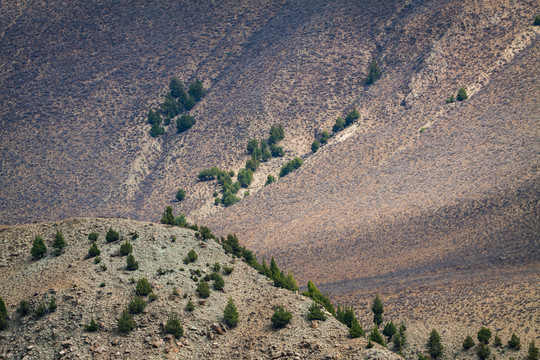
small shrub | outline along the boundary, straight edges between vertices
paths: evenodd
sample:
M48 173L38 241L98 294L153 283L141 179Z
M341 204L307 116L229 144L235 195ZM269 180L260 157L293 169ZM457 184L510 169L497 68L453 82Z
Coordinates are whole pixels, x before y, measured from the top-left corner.
M152 292L152 293L149 294L148 297L149 302L152 302L156 300L157 299L157 295L156 294Z
M223 266L223 271L225 275L229 275L230 274L234 271L234 268L233 267Z
M184 263L187 264L194 262L198 259L198 255L192 248L188 253L186 257L184 259Z
M488 344L492 334L490 330L487 328L483 327L478 331L477 335L478 341L485 344Z
M333 132L336 133L345 129L346 125L345 121L340 117L338 117L335 122L332 129Z
M383 346L386 346L386 344L383 338L379 332L377 327L374 327L370 334L369 338L374 342L375 342Z
M152 293L152 287L146 278L140 278L137 283L136 288L136 295L139 296L144 296L148 295Z
M226 324L232 327L236 326L238 324L239 320L239 314L236 307L232 297L229 297L228 303L224 310L224 320Z
M468 97L467 92L465 87L463 87L459 89L456 99L458 101L463 101L467 99L468 99Z
M105 282L101 282L103 283L100 283L100 287L102 287L102 288L106 286Z
M320 147L320 145L319 141L315 140L314 140L311 146L311 149L313 153L316 153Z
M355 317L352 322L352 325L349 330L349 334L351 338L365 337L365 332L363 328L360 325L357 319ZM371 338L369 341L370 341L371 344Z
M96 232L91 232L88 236L88 240L92 242L98 241L97 240L99 236L100 235Z
M171 334L177 338L181 337L184 333L184 331L183 327L180 322L177 314L173 312L173 313L169 314L167 322L165 326L165 332Z
M248 186L252 183L253 177L253 171L250 169L241 169L238 174L238 180L241 186L245 188L250 187Z
M214 280L213 287L215 290L220 291L222 290L225 284L224 280L223 279L217 272L212 274Z
M540 15L537 15L535 18L534 22L533 23L534 26L540 26Z
M126 333L128 333L134 330L136 326L136 323L133 318L128 309L125 309L122 313L120 317L117 321L117 326L120 331Z
M127 263L126 269L132 271L136 270L139 268L139 264L138 263L135 259L133 255L134 254L129 254L126 259L126 263Z
M101 262L101 258L98 256L97 255L94 259L94 263L97 264L99 264Z
M66 242L62 233L58 230L57 230L53 244L53 249L54 247L57 251L57 253L61 253L65 246L66 246Z
M128 255L131 253L132 253L133 248L131 243L127 239L121 244L119 253L124 256Z
M185 198L186 194L185 190L181 189L179 189L176 195L176 199L179 201L181 201Z
M286 326L291 321L292 317L292 313L288 311L281 305L280 305L276 307L276 308L273 315L272 314L271 321L272 323L274 328L281 328Z
M466 350L470 349L471 348L475 345L474 341L470 335L468 335L465 339L462 345L463 349Z
M31 254L33 257L35 259L43 257L46 254L47 250L46 246L42 238L39 235L35 237L32 248L31 249Z
M265 185L268 185L272 183L276 180L274 176L270 174L268 174L267 179Z
M502 342L501 338L497 335L494 338L494 346L498 346L496 347L502 346Z
M194 311L195 307L192 301L190 300L189 300L185 307L185 310L190 312Z
M539 348L535 346L535 344L534 339L529 345L528 352L528 356L527 354L526 360L538 360L539 358Z
M44 303L46 302L40 302L36 308L34 312L34 316L35 318L39 318L43 316L47 313L47 305Z
M218 262L214 262L216 263L213 265L213 269L215 273L216 272L220 271L221 267L221 266Z
M132 240L135 240L139 238L139 234L136 232L132 234Z
M480 360L483 360L488 359L491 353L490 349L488 345L482 341L480 341L479 345L476 352L477 355Z
M28 315L30 311L30 307L27 301L25 300L21 300L17 308L16 312L22 316Z
M370 349L374 347L374 345L371 340L372 339L369 339L368 344L366 346L367 349Z
M308 320L319 320L324 321L328 318L327 317L318 304L314 303L310 306L308 314Z
M99 256L101 252L100 251L98 247L96 242L94 241L88 252L88 254L90 257L94 257Z
M157 124L152 125L150 132L151 137L156 137L164 134L165 132L165 128L156 123Z
M455 101L455 99L453 95L445 101L447 102L445 103L454 103Z
M252 158L246 161L246 165L245 168L250 170L254 172L257 170L260 164L260 161L256 159Z
M102 265L101 263L100 268L102 271L106 271L107 270L107 266L103 264Z
M508 347L511 349L518 350L522 349L521 348L520 338L514 333L513 333L510 340L508 342Z
M327 130L323 130L321 134L320 144L326 144L328 142L330 135Z
M177 127L178 133L181 133L186 131L190 129L196 122L195 118L193 116L189 115L182 115L177 121Z
M146 306L146 301L140 296L136 296L128 305L128 311L133 314L141 313L145 308Z
M431 358L429 356L421 354L418 354L418 358L416 359L421 360L431 360Z
M106 241L109 243L114 242L119 240L119 233L111 228L110 227L106 235Z
M257 140L258 139L253 139L249 141L247 145L247 150L250 155L253 154L254 151L259 148L259 144Z
M370 65L368 73L366 80L366 84L369 85L373 83L378 79L379 79L381 75L381 71L377 62L374 58L370 64Z
M276 126L272 125L270 130L270 134L269 138L267 142L270 146L275 144L284 138L284 130L283 126L280 124Z
M55 298L51 298L50 302L49 300L48 309L50 313L55 312L57 309L57 305L56 300Z
M274 144L270 145L270 150L272 157L283 157L285 154L283 148Z
M86 331L90 332L94 332L98 331L100 327L98 323L95 321L93 317L91 317L91 319L89 323L84 325Z
M211 295L210 294L209 284L205 281L204 280L200 282L196 290L196 291L201 298L207 298Z

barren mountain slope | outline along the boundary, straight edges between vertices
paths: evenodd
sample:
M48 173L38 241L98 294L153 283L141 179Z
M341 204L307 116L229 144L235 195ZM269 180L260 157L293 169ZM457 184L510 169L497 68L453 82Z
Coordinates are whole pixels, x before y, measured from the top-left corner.
M346 327L335 319L311 322L307 320L307 311L313 300L286 290L273 287L269 280L244 263L225 254L219 244L212 240L204 243L206 247L202 248L193 231L156 224L114 219L75 219L54 223L0 228L0 249L2 266L0 270L0 292L6 303L11 320L8 330L0 332L0 359L22 358L27 355L32 359L118 358L125 359L158 358L176 359L287 358L305 359L326 358L363 359L367 357L382 359L397 359L402 358L380 346L366 350L367 339L350 339ZM148 303L142 314L133 315L138 325L135 331L124 335L117 329L116 320L134 296L136 284L129 279L137 280L144 277L150 281L157 299ZM211 290L210 297L199 299L195 291L197 284L190 279L191 270L200 270L203 276L211 274L215 262L235 268L230 275L223 274L225 285L222 291ZM65 253L57 257L51 254L40 260L31 260L30 247L35 235L41 234L50 248L56 230L63 231L67 244ZM105 234L110 226L118 230L122 237L131 238L133 233L139 234L139 238L132 241L134 255L139 263L139 271L125 271L126 258L118 255L120 242L106 243ZM36 319L31 315L23 317L15 313L15 307L22 300L27 300L34 309L41 300L47 303L52 297L57 300L58 310ZM281 304L293 313L292 321L286 328L278 330L271 328L272 307ZM186 333L177 340L163 331L163 326L171 312L177 313ZM229 297L233 298L238 309L240 321L237 327L229 328L223 322L223 312ZM98 240L102 261L98 266L91 258L85 259L90 243L86 237L93 231L100 233ZM89 323L92 317L103 327L99 332L84 332L84 325ZM181 261L192 248L198 253L198 260L185 266ZM190 299L196 306L191 312L184 309Z

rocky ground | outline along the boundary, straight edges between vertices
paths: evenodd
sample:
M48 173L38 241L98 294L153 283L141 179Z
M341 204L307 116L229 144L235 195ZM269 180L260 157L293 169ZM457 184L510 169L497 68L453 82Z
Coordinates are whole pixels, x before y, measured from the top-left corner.
M378 346L366 350L367 339L350 339L346 327L333 318L323 321L307 321L307 311L313 301L297 293L273 287L270 281L243 262L224 253L220 244L214 241L202 242L194 236L194 231L165 225L116 219L75 219L62 222L0 228L0 294L6 303L10 317L8 330L0 332L0 359L75 359L79 358L112 359L168 358L173 359L279 359L398 359L397 354ZM135 281L145 276L152 284L157 300L148 303L143 313L134 315L137 326L133 333L123 334L117 330L116 320L134 295ZM225 285L223 291L212 290L210 297L201 300L195 292L197 285L190 277L191 271L200 270L203 276L210 273L215 262L235 268L230 275L223 274ZM53 237L58 229L63 233L68 244L61 256L50 254L39 260L33 260L30 255L31 244L36 235L42 235L50 251ZM135 233L140 236L132 242L134 255L139 264L139 271L126 271L126 258L119 255L120 241L109 243L105 242L105 235L110 226L118 231L123 238L131 239ZM53 298L57 299L58 309L37 319L31 314L23 317L15 312L20 300L27 300L33 310L41 300L47 303ZM293 313L292 322L283 329L272 329L270 318L276 305L282 305ZM223 311L230 296L234 299L240 314L240 324L232 329L224 324ZM177 339L163 331L170 312L177 312L185 331L185 335ZM90 244L87 238L92 230L100 234L98 241L102 261L98 264L86 257ZM99 332L85 332L84 325L89 323L92 317L102 326ZM182 260L192 248L198 253L198 260L187 265ZM192 313L184 309L190 299L196 306Z

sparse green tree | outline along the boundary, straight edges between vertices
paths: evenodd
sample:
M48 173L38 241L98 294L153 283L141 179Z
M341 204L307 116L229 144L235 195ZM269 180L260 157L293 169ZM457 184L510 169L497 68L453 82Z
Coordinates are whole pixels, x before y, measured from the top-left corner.
M513 333L510 340L508 342L508 347L515 350L520 350L521 348L520 338L514 333Z
M535 343L533 339L529 345L528 352L528 356L527 354L526 360L538 360L539 358L539 348L535 346Z
M418 353L418 357L417 360L431 360L431 358L429 356L425 355L424 355L420 353L419 355Z
M43 316L47 313L47 306L44 301L40 301L38 304L38 305L34 311L34 316L35 318L39 318Z
M28 315L30 311L30 307L27 301L25 300L21 300L17 308L16 312L22 316Z
M311 146L311 149L313 153L316 153L320 147L320 145L319 141L315 140L314 140Z
M210 292L209 285L206 281L202 280L199 284L196 290L196 291L201 298L207 298L210 296Z
M133 314L137 314L142 312L145 309L146 305L146 301L140 296L136 296L128 305L128 311Z
M462 101L468 99L468 97L467 92L465 87L463 87L459 89L456 99L458 101Z
M492 334L490 330L488 328L484 327L483 327L478 331L477 335L478 341L485 344L488 344Z
M179 201L181 201L185 198L186 194L185 190L181 189L179 189L176 195L176 199Z
M378 327L374 327L371 332L369 337L372 341L377 343L383 346L386 346L385 340L379 332L378 329Z
M100 235L96 232L90 232L88 236L88 240L92 242L96 242L99 236Z
M247 145L247 150L250 155L252 155L255 150L259 148L259 144L257 139L253 139L249 141Z
M35 259L43 257L46 254L47 250L46 246L41 236L37 235L34 240L33 245L31 249L31 254L33 257Z
M471 348L475 345L475 344L473 339L469 334L465 339L462 345L462 346L464 350L467 350Z
M119 253L124 256L128 255L131 253L132 253L133 248L131 243L127 239L121 244Z
M196 121L194 117L190 115L182 115L177 121L177 129L179 134L188 130L194 125L195 125Z
M184 331L183 327L180 322L177 314L173 312L173 313L169 314L167 322L165 326L165 332L171 334L177 338L181 337L184 333Z
M90 332L94 332L99 330L100 326L99 325L94 319L92 316L91 319L89 323L84 326L86 331Z
M292 313L288 311L281 305L280 305L275 308L275 309L274 313L271 318L271 322L272 322L274 328L280 328L284 327L291 321L292 317Z
M215 290L220 291L222 290L225 284L224 280L219 273L216 272L212 274L214 280L213 287Z
M274 182L275 182L275 177L273 175L269 174L268 174L266 183L264 184L267 185L268 185Z
M148 114L148 123L152 125L158 125L158 126L162 123L162 119L158 111L156 111L150 110Z
M366 84L369 85L373 83L378 79L379 79L381 75L381 71L378 62L374 59L373 59L370 64L367 77L366 80Z
M259 160L254 158L251 158L246 161L246 165L245 168L250 170L254 172L257 170L260 164L260 162Z
M540 15L537 15L535 18L534 22L533 23L534 26L540 26Z
M119 240L119 233L111 228L110 227L106 235L106 241L109 243L114 242Z
M227 325L233 327L237 325L239 321L239 314L237 310L237 308L232 297L229 297L229 299L227 305L224 310L224 320Z
M171 95L175 98L179 98L182 92L185 92L182 84L179 80L178 78L174 77L170 80L169 86L171 93Z
M346 124L344 120L340 117L339 116L336 120L335 124L333 126L332 130L335 134L336 133L342 130L346 127Z
M439 335L435 329L433 329L431 333L427 344L428 352L433 359L436 359L442 355L444 349Z
M405 326L402 322L399 327L398 332L393 336L392 340L394 344L395 349L401 354L404 347L405 347L406 343L406 328Z
M94 257L99 256L101 252L100 251L98 247L96 242L94 241L88 252L88 254L90 257Z
M165 224L174 225L174 222L175 218L173 214L173 210L171 206L167 206L165 211L163 214L161 221L162 224Z
M326 144L328 142L330 135L327 130L323 130L321 134L320 144Z
M238 174L238 180L241 186L245 188L249 187L253 179L253 171L250 169L241 169Z
M384 335L390 338L394 336L397 332L397 329L392 320L390 323L385 324L385 325L382 332L383 334Z
M197 78L194 83L189 84L188 93L197 103L205 94L205 90L203 85L201 81Z
M136 326L136 323L133 318L128 309L125 309L122 313L120 317L117 321L117 326L120 331L126 333L128 333L134 330Z
M346 115L345 120L345 125L348 126L360 118L360 114L356 107L356 106Z
M297 169L303 164L303 160L299 157L295 157L295 158L291 160L282 166L282 167L279 174L280 178L285 176Z
M275 144L271 144L270 146L270 150L272 157L283 157L285 153L284 152L283 147L279 146L278 146Z
M150 136L154 138L164 134L165 132L165 128L156 123L157 124L152 125L152 126L150 130Z
M187 255L184 259L184 263L187 264L194 262L198 259L198 254L194 251L196 250L191 249L188 253Z
M127 256L126 261L127 264L126 269L132 271L136 270L139 268L139 264L138 263L135 259L133 254L131 253Z
M283 126L280 124L276 126L272 125L270 130L270 134L269 138L267 142L269 145L273 145L278 143L278 142L284 138L284 130Z
M190 300L188 300L188 302L185 307L185 310L190 312L194 310L195 308L195 307L192 301Z
M365 337L365 332L363 328L360 325L357 319L355 317L352 322L351 326L349 330L349 334L351 338Z
M481 341L480 341L479 345L477 349L476 353L479 359L482 360L488 359L491 354L491 352L489 346L485 343Z
M323 311L321 310L320 305L317 304L313 302L309 309L308 316L308 320L319 320L324 321L328 318L327 317Z
M494 338L494 346L502 346L502 341L501 339L497 334Z
M57 309L57 305L56 300L55 298L51 298L48 305L48 309L50 313L55 312Z
M182 227L188 227L189 225L189 224L185 216L186 215L181 214L175 218L174 225Z
M55 235L55 238L53 242L53 246L55 249L57 254L59 255L62 251L66 245L66 242L62 233L58 229Z
M383 322L383 318L382 315L384 312L382 301L380 299L378 294L377 294L371 309L374 314L373 322L378 326Z
M6 318L8 317L7 310L4 300L0 296L0 315L2 315Z

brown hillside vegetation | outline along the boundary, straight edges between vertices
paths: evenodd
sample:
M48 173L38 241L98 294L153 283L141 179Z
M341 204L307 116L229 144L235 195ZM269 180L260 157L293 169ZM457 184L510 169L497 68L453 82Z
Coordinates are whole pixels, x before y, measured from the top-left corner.
M347 327L333 318L322 321L307 321L307 314L312 300L290 291L273 287L270 281L240 260L224 253L220 245L211 239L203 249L192 231L159 224L113 219L74 219L61 222L0 228L1 272L0 290L11 318L8 329L0 332L0 359L30 358L35 359L150 359L259 359L263 358L326 359L397 359L401 357L379 346L366 350L367 339L349 339ZM157 298L152 302L144 295L147 304L142 313L132 315L138 325L133 332L122 334L117 328L116 320L135 295L136 281L143 277L148 279ZM216 262L235 269L228 275L220 271L225 281L223 291L211 290L208 298L200 299L195 292L197 285L190 277L191 270L200 270L203 276L211 274ZM63 232L67 243L64 253L57 257L51 254L39 260L31 260L30 248L35 235L41 235L49 247L57 229ZM118 255L120 241L106 244L105 235L110 226L116 229L123 238L131 239L134 232L140 236L132 242L134 255L139 263L139 271L126 271L126 258ZM20 300L27 300L33 310L41 300L47 302L56 298L57 309L36 319L32 314L22 317L14 311ZM281 304L293 314L292 322L282 329L273 329L270 320L274 307ZM177 339L162 330L170 312L177 312L185 334ZM240 323L234 327L225 326L222 316L229 297L233 298L238 310ZM102 261L98 264L86 256L90 243L87 238L89 232L97 232ZM180 260L193 248L199 256L195 262L186 265ZM102 328L96 332L86 332L84 325L90 323L92 316ZM190 299L195 307L192 312L184 309Z

